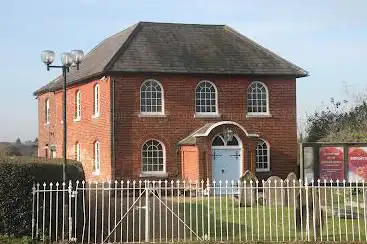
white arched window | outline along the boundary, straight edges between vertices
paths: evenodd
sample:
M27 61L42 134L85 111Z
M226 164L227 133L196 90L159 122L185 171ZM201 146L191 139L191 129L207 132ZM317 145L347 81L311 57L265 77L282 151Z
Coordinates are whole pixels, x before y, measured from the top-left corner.
M100 145L99 141L96 141L94 144L94 160L93 169L96 174L99 174L100 172Z
M98 116L100 112L100 88L99 84L96 84L94 87L94 108L93 113L94 111L94 116Z
M256 171L259 172L265 172L270 170L270 151L269 144L265 141L260 139L257 143L256 148Z
M269 106L268 91L266 86L262 82L254 81L256 82L252 82L248 88L247 103L247 112L250 114L268 114L269 112Z
M76 120L80 120L81 116L81 92L78 90L75 94L75 110L74 119Z
M145 173L150 173L165 172L165 151L163 145L163 144L156 140L149 140L143 145L142 150L142 172Z
M217 91L216 87L213 82L207 81L200 81L196 88L195 97L195 110L197 114L216 114L217 112Z
M45 109L44 115L45 113L45 123L48 124L50 123L50 103L49 99L46 99L45 102L44 111Z
M80 143L78 142L76 142L75 147L75 160L79 162L81 161L81 152Z
M238 146L240 145L238 140L236 136L233 136L232 140L227 142L225 141L223 133L221 133L214 137L213 142L212 140L212 145L213 147L230 146Z
M149 79L144 81L141 87L140 92L140 109L141 113L150 114L163 114L164 112L164 107L163 101L164 103L163 89L162 85L157 80L151 79Z

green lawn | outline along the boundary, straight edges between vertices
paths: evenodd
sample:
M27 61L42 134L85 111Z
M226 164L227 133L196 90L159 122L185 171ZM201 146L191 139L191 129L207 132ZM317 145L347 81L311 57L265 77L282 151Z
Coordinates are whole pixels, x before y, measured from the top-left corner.
M19 238L20 237L15 237L0 235L0 243L3 244L37 244L42 242L34 241L29 237L25 237Z
M237 202L229 198L222 197L222 201L217 198L205 198L198 198L198 202L194 200L181 203L181 209L184 209L182 214L187 224L193 231L186 231L186 237L196 239L196 233L199 237L210 241L221 240L227 241L260 240L286 241L293 240L307 240L309 237L311 241L315 238L313 232L313 224L310 222L310 234L308 235L306 229L302 232L295 229L295 213L293 207L278 208L266 206L245 207L239 208ZM332 217L329 212L326 224L322 230L316 237L317 240L329 241L352 240L359 240L366 241L365 228L366 223L362 216L359 220L345 219L340 218L340 225L338 217ZM361 215L364 211L360 209ZM219 207L222 203L222 208Z

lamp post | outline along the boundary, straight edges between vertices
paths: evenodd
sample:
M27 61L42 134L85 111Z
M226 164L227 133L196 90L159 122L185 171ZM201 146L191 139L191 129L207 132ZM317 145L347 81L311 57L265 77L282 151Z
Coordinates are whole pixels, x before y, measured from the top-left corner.
M55 52L48 50L46 50L41 53L41 58L43 63L47 64L47 72L51 68L55 68L62 69L63 83L63 182L66 182L66 175L67 153L67 99L67 95L66 90L67 92L66 76L71 66L76 66L76 69L79 70L79 66L82 60L84 55L83 51L79 50L74 50L70 52L63 53L61 56L61 61L62 65L50 65L53 63L55 56Z

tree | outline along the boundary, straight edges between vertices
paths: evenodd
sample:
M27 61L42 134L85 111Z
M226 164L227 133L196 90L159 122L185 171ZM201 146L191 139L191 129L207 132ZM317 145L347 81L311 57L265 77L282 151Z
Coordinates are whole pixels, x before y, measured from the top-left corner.
M365 101L359 103L350 109L346 109L343 105L348 102L344 100L342 103L331 98L330 105L325 108L320 112L316 112L307 118L307 123L306 130L307 134L306 141L311 142L323 141L326 142L359 142L367 140L367 105Z
M344 108L341 102L337 100L336 102L334 98L330 98L330 105L325 108L319 112L317 111L313 114L307 118L307 122L306 131L307 135L306 140L308 142L314 142L318 141L327 136L331 133L337 132L340 128L340 122L344 115ZM345 99L342 103L348 103Z
M21 156L21 154L19 150L16 146L10 144L6 144L8 145L5 145L1 148L0 152L0 156Z
M22 144L20 137L17 138L15 143L18 145Z

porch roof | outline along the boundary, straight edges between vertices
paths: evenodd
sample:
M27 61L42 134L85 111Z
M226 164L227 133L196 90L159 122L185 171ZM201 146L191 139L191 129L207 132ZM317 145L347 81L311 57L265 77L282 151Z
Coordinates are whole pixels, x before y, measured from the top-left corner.
M199 137L208 136L212 129L213 129L218 126L226 124L229 124L234 125L238 127L245 132L245 134L249 137L259 137L259 135L254 133L249 133L239 124L235 122L231 121L219 121L221 122L216 122L208 123L201 127L197 130L192 133L188 136L180 141L179 142L178 144L181 145L196 145L196 138Z

